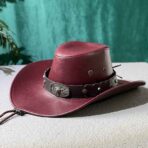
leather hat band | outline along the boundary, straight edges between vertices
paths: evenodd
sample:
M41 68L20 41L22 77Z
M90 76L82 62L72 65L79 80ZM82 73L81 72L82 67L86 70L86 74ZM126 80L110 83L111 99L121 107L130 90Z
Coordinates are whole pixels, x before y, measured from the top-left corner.
M46 70L43 76L44 80L44 88L49 92L58 97L65 98L78 98L93 97L106 90L117 85L118 83L118 81L116 77L116 72L114 71L112 75L107 79L103 81L98 82L90 84L78 85L67 85L53 81L49 79L48 80L48 76L50 69L49 69L47 70Z

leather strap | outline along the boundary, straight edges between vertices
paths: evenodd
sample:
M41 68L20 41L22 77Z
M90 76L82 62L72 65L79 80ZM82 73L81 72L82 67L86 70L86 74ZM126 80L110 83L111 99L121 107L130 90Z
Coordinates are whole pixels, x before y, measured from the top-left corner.
M49 79L48 80L48 75L50 71L50 69L48 69L44 74L43 76L44 80L44 88L49 92L58 97L69 99L70 98L84 98L93 97L106 90L117 85L118 83L116 76L116 72L114 71L113 70L113 74L107 79L106 80L91 84L79 85L67 85L53 81Z
M1 120L0 121L0 125L1 125L7 121L12 117L17 114L18 115L23 116L25 113L22 111L20 110L15 109L11 110L8 110L4 112L1 114L0 115L0 119L7 114L9 114L9 115L5 117Z

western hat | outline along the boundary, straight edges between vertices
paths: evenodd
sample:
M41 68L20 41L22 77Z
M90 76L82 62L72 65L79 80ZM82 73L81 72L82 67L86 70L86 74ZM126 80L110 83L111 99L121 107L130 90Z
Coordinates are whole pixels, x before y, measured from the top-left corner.
M14 80L11 87L10 98L15 110L12 110L13 114L18 114L22 115L25 113L27 113L39 116L54 117L62 116L73 112L79 110L92 103L129 90L145 84L145 82L141 81L130 81L117 79L116 72L112 66L109 49L106 45L94 43L86 42L73 41L62 44L58 47L55 53L53 60L47 60L36 62L29 64L22 69L17 75Z

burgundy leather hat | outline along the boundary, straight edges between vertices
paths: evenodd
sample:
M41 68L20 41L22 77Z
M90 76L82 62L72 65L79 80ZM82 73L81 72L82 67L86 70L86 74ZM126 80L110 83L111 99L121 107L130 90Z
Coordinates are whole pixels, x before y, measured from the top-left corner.
M16 110L12 110L12 114L18 114L22 115L25 113L41 116L54 117L65 115L72 112L76 111L92 103L129 90L145 84L145 82L141 81L134 81L132 82L124 80L119 80L117 79L115 70L113 69L110 57L109 48L105 45L93 43L85 42L81 42L76 41L72 42L68 42L58 47L55 53L55 56L53 60L48 60L32 63L23 68L17 75L14 80L11 89L11 95L10 93L12 103Z

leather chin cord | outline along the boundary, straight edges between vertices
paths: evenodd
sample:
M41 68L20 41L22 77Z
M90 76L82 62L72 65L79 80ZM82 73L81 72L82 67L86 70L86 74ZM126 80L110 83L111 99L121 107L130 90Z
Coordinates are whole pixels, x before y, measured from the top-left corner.
M10 119L10 118L17 114L17 115L23 116L25 113L23 111L20 111L21 110L13 109L13 110L8 110L8 111L3 112L2 114L0 114L0 118L1 120L0 120L0 125L1 125ZM10 114L9 115L3 118L2 117L5 116L6 114ZM1 119L2 118L2 119Z

